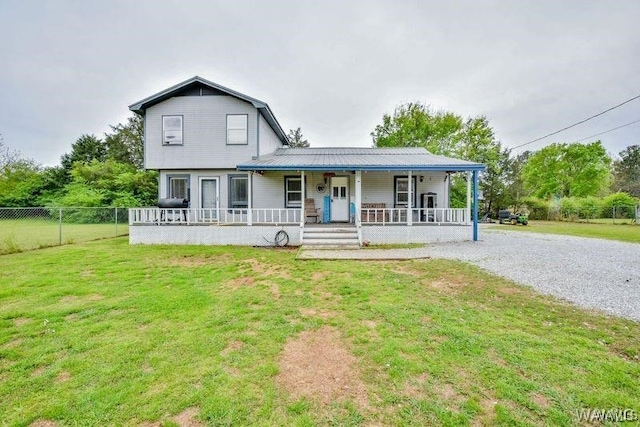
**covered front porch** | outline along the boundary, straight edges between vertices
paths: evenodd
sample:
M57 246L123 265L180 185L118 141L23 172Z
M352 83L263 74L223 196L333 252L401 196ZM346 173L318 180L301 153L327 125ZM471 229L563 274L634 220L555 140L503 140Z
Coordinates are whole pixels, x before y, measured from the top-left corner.
M216 197L214 206L204 208L205 193L182 208L136 208L129 211L131 243L226 244L268 245L276 243L275 234L283 229L291 245L321 243L320 237L327 235L334 239L349 236L350 244L426 243L444 241L478 240L477 220L478 174L483 165L428 154L420 149L284 149L240 165L230 174L237 185L239 173L246 173L243 186L230 188L226 207ZM461 208L449 207L451 176L462 173L466 180L466 206ZM322 230L328 225L338 226L341 232ZM243 207L231 207L231 200L244 202ZM197 187L197 195L206 189ZM215 180L224 183L224 176Z

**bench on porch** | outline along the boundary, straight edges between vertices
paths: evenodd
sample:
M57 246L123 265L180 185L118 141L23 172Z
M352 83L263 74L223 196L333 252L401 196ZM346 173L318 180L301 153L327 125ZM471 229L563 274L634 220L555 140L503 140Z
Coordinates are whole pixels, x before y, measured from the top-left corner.
M361 203L361 222L365 223L374 222L388 222L389 220L388 212L386 210L386 203Z

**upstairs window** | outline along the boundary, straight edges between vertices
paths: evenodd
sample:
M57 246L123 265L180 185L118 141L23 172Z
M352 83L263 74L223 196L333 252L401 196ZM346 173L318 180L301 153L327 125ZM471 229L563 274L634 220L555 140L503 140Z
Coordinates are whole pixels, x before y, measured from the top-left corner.
M183 145L183 116L179 115L173 115L169 116L162 116L163 128L163 145Z
M229 175L229 208L248 208L248 175Z
M238 114L234 115L227 115L227 145L244 145L248 144L248 115L244 114Z

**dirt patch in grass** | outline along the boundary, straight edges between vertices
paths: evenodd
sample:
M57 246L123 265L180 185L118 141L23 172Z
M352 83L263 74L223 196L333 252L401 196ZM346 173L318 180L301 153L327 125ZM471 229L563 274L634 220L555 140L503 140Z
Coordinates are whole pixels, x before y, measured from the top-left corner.
M422 284L436 290L448 293L454 294L458 294L467 284L463 278L459 278L452 276L453 277L434 279L427 279L422 281Z
M306 398L320 402L326 405L333 401L342 401L349 400L362 408L368 408L367 392L359 371L357 367L357 360L346 348L340 338L339 332L333 328L325 326L318 330L301 332L295 340L289 340L286 344L279 363L280 372L275 380L295 399Z
M226 282L232 289L236 290L242 287L251 286L255 285L254 284L255 280L253 277L246 276L242 276L234 279L232 279Z
M66 295L60 299L60 303L65 304L73 303L81 301L99 301L105 298L103 295L97 294L91 294L89 295L78 296L76 295Z
M425 385L429 378L428 374L424 373L416 377L410 379L404 384L403 391L403 395L413 399L424 399L426 392Z
M173 421L170 423L171 425L175 424L179 427L202 427L206 425L197 419L197 417L199 410L197 407L192 407L186 409L169 420ZM160 427L168 423L165 422L156 421L158 422L145 422L139 425L142 427Z
M290 273L283 266L273 263L263 262L253 258L244 260L244 263L255 273L259 275L266 276L274 276L286 279L290 279L291 277Z
M533 403L543 409L548 409L551 405L547 397L539 393L535 393L532 395L532 399Z
M63 383L68 381L72 378L71 377L70 373L66 371L61 371L57 376L55 380L56 383Z
M33 370L31 374L31 377L38 377L42 375L47 368L49 366L43 365Z
M274 283L275 284L271 284L270 289L271 294L274 299L280 299L281 294L280 293L280 289L279 285Z
M26 317L20 317L18 318L14 318L13 320L14 326L19 327L23 326L31 322L31 319Z
M303 308L299 310L300 312L303 316L312 317L318 317L324 319L326 319L331 318L336 316L336 313L332 311L326 310L318 310L311 308Z
M223 263L231 259L233 257L228 254L220 254L222 255L210 256L193 256L185 255L180 258L173 258L165 261L171 266L186 267L193 267L212 266Z
M232 341L219 353L223 356L226 356L232 352L241 349L244 345L244 343L240 341Z
M325 278L329 276L329 272L325 271L317 271L312 274L312 281L317 282L324 280Z
M54 421L50 420L37 420L30 424L30 427L57 427L58 425L59 424Z
M24 340L21 338L16 338L9 341L2 346L3 348L10 349L15 348L19 346L23 343Z
M366 320L362 321L362 323L363 325L370 329L375 329L376 325L377 327L378 322L371 320Z
M195 407L191 407L186 409L179 414L174 417L173 419L179 427L198 427L205 425L196 418L199 412L199 409Z

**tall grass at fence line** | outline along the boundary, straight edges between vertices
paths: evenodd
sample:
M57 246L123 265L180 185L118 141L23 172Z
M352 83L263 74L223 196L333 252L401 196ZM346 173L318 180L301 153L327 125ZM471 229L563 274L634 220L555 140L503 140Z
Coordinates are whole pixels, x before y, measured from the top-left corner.
M63 221L61 225L59 220L40 218L0 219L0 254L12 253L58 245L76 243L119 236L128 235L128 224L119 223L117 227L117 234L115 223L85 224L76 224Z

